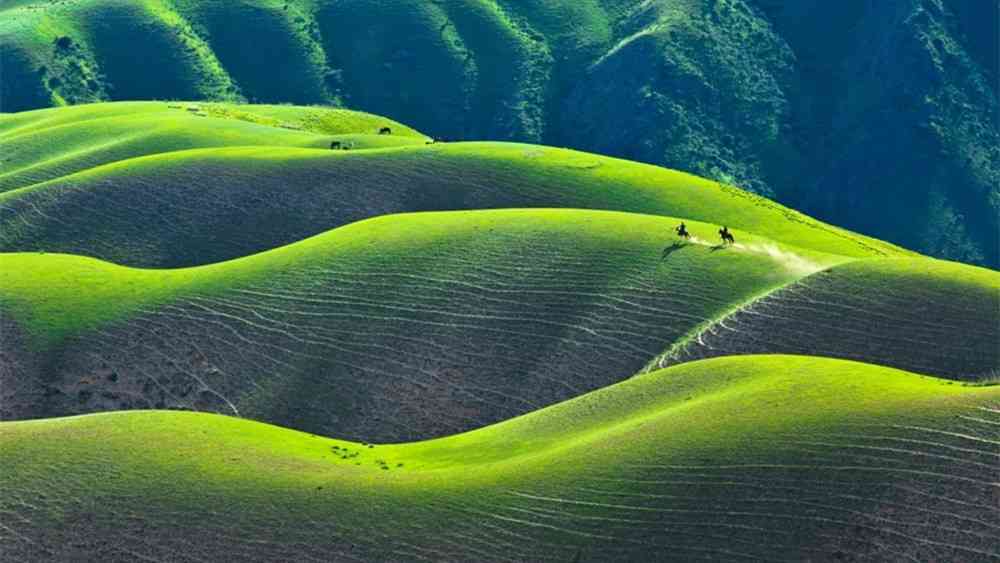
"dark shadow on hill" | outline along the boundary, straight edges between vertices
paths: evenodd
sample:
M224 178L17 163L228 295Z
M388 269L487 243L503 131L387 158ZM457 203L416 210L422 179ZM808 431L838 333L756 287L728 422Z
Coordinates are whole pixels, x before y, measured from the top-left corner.
M665 261L674 253L686 247L689 243L677 241L672 244L664 249L661 257L661 261Z

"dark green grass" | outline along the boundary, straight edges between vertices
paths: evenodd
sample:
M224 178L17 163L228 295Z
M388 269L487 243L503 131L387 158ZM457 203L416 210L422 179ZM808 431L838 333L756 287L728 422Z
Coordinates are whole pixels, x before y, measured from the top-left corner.
M201 30L213 52L234 82L240 85L240 93L252 102L278 102L308 104L339 102L336 89L337 85L332 79L326 58L308 2L212 1L191 2L182 0L175 3Z

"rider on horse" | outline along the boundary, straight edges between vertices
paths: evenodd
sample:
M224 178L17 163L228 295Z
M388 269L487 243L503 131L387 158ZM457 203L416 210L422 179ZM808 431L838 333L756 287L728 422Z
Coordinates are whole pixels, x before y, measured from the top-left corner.
M719 234L722 240L723 244L729 243L730 244L735 244L735 239L731 232L729 231L727 226L724 226L719 230Z
M683 222L675 228L675 233L682 238L688 239L691 237L690 233L686 230L686 226Z

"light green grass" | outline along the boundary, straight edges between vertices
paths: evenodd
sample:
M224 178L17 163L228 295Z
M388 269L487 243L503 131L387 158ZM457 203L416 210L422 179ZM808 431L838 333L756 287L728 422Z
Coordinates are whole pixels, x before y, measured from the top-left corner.
M391 272L396 265L419 262L422 255L431 262L452 247L473 259L481 258L484 269L504 261L504 246L515 248L522 244L541 261L554 241L581 254L601 255L602 262L593 262L594 273L626 271L637 263L658 263L661 250L675 239L668 234L677 220L672 218L579 210L543 209L394 215L359 222L293 244L240 259L195 268L160 270L128 268L89 258L62 254L28 253L0 253L0 302L47 346L112 321L125 319L143 308L196 293L221 293L311 266L316 267L350 263L360 268L381 268ZM737 299L798 279L804 272L764 252L713 252L709 245L692 244L675 258L712 269L712 282L720 284L720 299ZM806 260L820 268L842 262L845 258L777 244L744 234L747 244L770 245ZM709 226L691 222L691 231L709 230ZM709 314L695 306L691 313ZM607 263L603 253L611 253L611 264ZM437 272L447 278L451 272Z
M400 136L316 137L303 132L267 129L251 123L184 116L182 121L163 123L161 131L131 133L123 139L119 133L130 130L128 121L108 127L107 146L101 146L100 119L44 128L22 124L6 133L25 140L1 179L9 190L0 199L9 209L0 242L4 251L41 250L91 255L126 264L165 267L200 264L228 259L280 245L371 215L415 211L490 208L547 207L600 209L677 217L721 225L818 252L854 257L913 255L897 247L827 225L742 190L658 167L556 148L502 143L452 143L405 146L414 136L404 128ZM234 204L247 211L257 224L269 224L274 213L286 217L287 230L266 228L240 248L199 251L201 232L230 232L238 227L230 211ZM170 224L188 224L188 235L136 227L144 214L154 214ZM145 255L128 249L168 245L189 253L184 262L170 261L162 248ZM393 151L328 151L330 140L343 139L360 148L399 146ZM268 141L286 146L242 147L179 151L182 145L207 146ZM58 227L53 219L70 214L75 218L73 231ZM704 240L717 240L716 225L693 233ZM133 203L146 196L157 204L137 207ZM63 123L60 113L79 109L52 111L58 123ZM379 123L377 118L365 118L360 123ZM195 198L202 202L196 209L189 204ZM330 210L318 217L314 209ZM261 115L277 115L267 108Z
M76 256L45 254L0 254L0 313L9 328L8 358L23 367L11 384L23 390L6 405L16 418L48 417L108 410L172 407L233 414L297 429L370 439L405 440L442 436L504 420L632 376L680 336L742 302L800 279L802 268L767 252L693 244L671 251L673 218L599 211L539 209L427 213L385 216L355 223L281 248L222 263L179 270L138 270ZM821 269L846 259L782 245L740 233L744 243L779 249ZM38 357L61 359L58 364L35 362ZM709 228L692 220L692 231Z
M361 149L381 149L425 145L430 141L425 139L416 137L397 135L380 135L367 133L365 134L346 134L334 135L330 137L329 141L341 141L342 147L350 150Z
M737 231L738 245L727 249L699 242L674 247L676 218L613 212L559 209L524 209L391 215L358 222L294 244L228 262L177 270L140 270L73 256L30 253L0 255L0 307L26 337L24 344L11 343L11 357L28 359L40 353L63 359L63 364L20 378L20 383L38 390L59 389L58 398L17 407L38 417L144 406L175 407L230 413L304 430L392 440L434 437L487 425L628 378L688 336L721 322L747 303L776 294L817 272L852 260L781 244ZM992 340L976 295L990 295L997 285L995 273L921 259L901 261L903 284L886 284L877 267L846 278L851 294L824 295L776 316L798 318L794 337L823 351L837 343L826 343L824 302L853 300L858 292L891 295L905 306L911 295L930 317L947 311L943 329L904 308L852 307L846 321L871 335L857 346L866 362L891 365L913 342L953 346L968 327L976 328L966 340L969 355L988 357ZM732 335L766 343L784 336L766 325ZM933 364L921 373L971 376ZM939 290L940 277L926 273L941 268L954 284ZM713 227L688 220L689 229L696 235ZM754 349L761 353L788 351L777 346ZM888 330L894 338L887 342L880 336Z
M410 128L389 119L361 112L317 107L212 104L181 102L136 102L111 104L95 104L52 110L42 110L0 117L0 140L6 149L0 165L0 192L12 190L99 166L142 156L196 148L245 146L294 147L324 149L343 135L360 135L351 141L357 149L424 143L425 138ZM374 139L381 127L391 127L393 135Z
M192 271L160 271L131 269L92 259L77 256L39 253L35 254L0 254L0 284L2 295L0 303L25 322L42 342L55 342L63 337L134 313L136 308L169 299L195 279Z
M487 560L502 558L569 558L580 549L590 557L645 559L679 554L721 557L774 555L832 557L836 549L877 554L867 542L828 541L852 529L882 537L881 545L917 554L929 549L958 558L995 552L973 520L950 542L940 542L968 509L947 503L976 494L990 476L986 465L968 465L953 449L922 450L905 428L931 427L942 433L922 437L944 445L959 416L990 416L975 409L1000 400L1000 388L967 388L895 370L819 358L768 356L717 359L660 371L484 429L432 441L372 447L214 415L162 412L120 413L0 424L0 452L7 461L0 477L0 502L13 532L12 554L32 549L26 542L45 538L53 555L96 554L102 547L53 541L95 532L137 555L155 557L177 549L179 538L197 542L200 555L217 556L250 547L243 539L252 530L256 545L245 558L292 557L312 552L332 556L351 543L354 555L365 559L398 558L435 549L438 557ZM909 510L939 512L935 524L901 524L900 518L864 516L904 502L897 485L919 492L937 479L937 495ZM134 518L145 522L142 542L132 541ZM649 534L661 527L684 532L671 539ZM715 536L697 523L708 521L727 530ZM839 442L836 459L818 452ZM797 532L793 542L785 535L792 522ZM963 434L974 439L976 428L965 428Z
M209 117L249 122L272 127L286 127L309 132L327 135L355 133L377 133L382 126L391 126L396 135L424 138L420 133L405 125L384 117L363 112L322 106L304 106L177 101L149 102L144 101L89 104L0 115L0 136L8 139L12 136L27 133L36 133L45 129L63 125L78 124L99 119L126 118L142 116L159 117L165 120L202 113ZM101 126L94 126L91 133L98 137L101 133Z

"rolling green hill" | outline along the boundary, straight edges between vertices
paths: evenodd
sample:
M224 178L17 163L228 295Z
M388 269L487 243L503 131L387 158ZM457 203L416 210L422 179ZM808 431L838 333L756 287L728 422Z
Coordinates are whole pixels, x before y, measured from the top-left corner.
M996 494L998 387L966 387L898 371L833 360L778 356L746 356L692 363L649 374L522 417L457 436L402 445L351 443L216 415L168 412L132 412L3 424L0 439L4 556L13 560L325 560L348 561L446 560L462 561L757 560L911 560L990 561L998 559L996 505L985 500Z
M519 415L631 376L680 337L750 299L845 258L809 252L740 233L748 249L720 249L704 243L664 248L664 235L678 220L645 215L569 210L516 210L393 215L356 223L283 248L216 265L176 270L136 270L80 257L46 254L0 254L0 310L9 318L4 347L36 369L11 375L18 396L3 400L6 417L23 418L120 409L178 407L236 414L300 429L360 439L404 440L462 431ZM712 228L691 221L693 233Z
M89 132L95 139L114 138L113 134L103 130L101 125L107 123L116 124L115 120L160 118L160 121L144 121L158 125L180 122L185 127L205 130L222 124L218 119L245 122L295 131L304 131L325 135L375 133L383 126L392 126L396 135L423 137L411 128L387 118L366 113L323 106L240 104L171 101L173 102L126 102L89 104L0 115L0 133L10 141L10 137L68 125L90 126ZM206 123L195 123L184 120L188 117L208 118ZM260 138L248 137L247 144L261 144ZM272 132L273 141L280 140L279 132ZM63 149L57 145L50 149L57 152ZM281 142L272 142L272 146L281 146ZM101 120L94 126L95 120Z
M997 236L1000 174L997 81L999 3L994 0L901 0L897 2L736 0L350 0L71 0L0 1L0 112L106 100L173 99L343 105L394 117L436 137L541 142L676 168L765 195L823 220L928 254L996 267L1000 262Z
M784 243L824 252L854 257L912 255L897 247L833 227L741 190L662 168L561 149L502 143L441 143L429 145L414 131L378 117L330 110L244 106L206 106L200 111L220 118L204 118L166 104L111 104L34 112L0 120L0 138L10 150L0 184L8 190L0 195L0 251L40 251L82 254L129 265L161 268L198 265L226 260L288 244L361 219L389 213L490 208L590 208L680 217L727 225ZM357 144L357 148L416 142L390 150L327 151L331 140ZM346 133L369 131L390 122L394 135L358 137ZM282 109L281 121L304 130L296 131L259 121ZM705 239L716 239L713 227L694 233ZM122 137L140 124L142 133Z
M700 241L667 243L674 218L595 211L547 209L392 215L355 223L293 245L220 264L177 270L137 270L81 257L37 253L0 255L0 308L8 326L3 337L8 366L6 417L23 418L123 409L175 407L233 414L309 431L355 438L399 441L455 433L516 416L629 377L665 353L669 358L791 351L855 359L968 381L989 378L996 365L997 294L997 273L928 259L849 261L741 233L737 246L724 248ZM702 333L714 335L720 325L738 335L708 342ZM796 313L781 317L760 310L786 306ZM812 295L816 277L835 285ZM814 309L785 303L790 293ZM689 221L695 235L714 227Z
M63 109L28 112L9 117L0 117L0 141L5 149L0 169L0 193L40 183L102 165L144 156L198 148L255 146L317 148L328 149L333 141L361 148L425 143L424 138L408 127L379 116L337 109L282 106L138 102L115 104L95 104ZM376 136L381 127L391 127L394 136Z
M414 129L377 115L318 107L165 101L83 105L0 116L0 561L90 560L265 561L638 561L661 560L876 561L1000 561L998 491L1000 273L933 259L819 221L739 188L660 167L559 148L500 142L434 142ZM370 50L396 45L398 25L440 25L442 62L451 60L464 27L491 21L516 37L517 50L486 34L467 41L494 44L497 61L549 52L556 82L591 72L585 58L602 47L582 37L616 37L624 22L669 15L656 2L507 2L373 3L315 3L316 14L330 12L343 42L365 41L351 22L366 21ZM253 30L285 36L288 22L308 23L302 3L144 2L3 3L0 13L79 14L168 20L186 41L212 32L212 40L190 46L185 64L232 73L225 24L254 12ZM273 56L309 67L324 35L315 29ZM323 73L323 87L301 95L343 95ZM715 244L721 224L733 228L735 245ZM503 84L473 72L477 91ZM693 237L682 241L673 230L683 220ZM684 18L696 3L677 5L671 17ZM207 28L184 27L196 11ZM399 66L418 73L416 60L403 57ZM559 52L580 52L576 62L559 59Z

